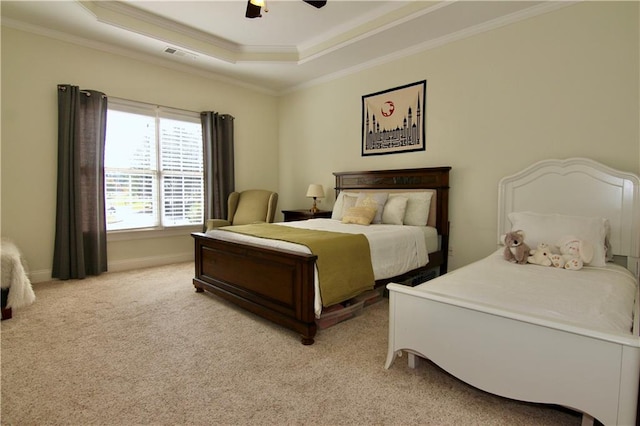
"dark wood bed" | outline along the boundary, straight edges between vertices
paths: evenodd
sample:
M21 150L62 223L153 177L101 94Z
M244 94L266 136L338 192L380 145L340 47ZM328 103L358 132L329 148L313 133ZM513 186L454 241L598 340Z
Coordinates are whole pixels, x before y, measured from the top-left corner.
M313 344L317 329L314 310L314 277L315 255L224 241L212 238L203 233L192 233L195 243L195 276L192 282L198 293L206 290L266 319L300 333L303 345ZM449 232L448 211L449 167L425 168L334 173L336 181L336 195L341 191L378 190L430 189L436 191L432 201L431 213L436 213L434 224L441 239L440 250L429 254L429 263L425 266L397 277L376 281L376 288L393 281L399 282L433 268L438 268L440 274L446 273Z

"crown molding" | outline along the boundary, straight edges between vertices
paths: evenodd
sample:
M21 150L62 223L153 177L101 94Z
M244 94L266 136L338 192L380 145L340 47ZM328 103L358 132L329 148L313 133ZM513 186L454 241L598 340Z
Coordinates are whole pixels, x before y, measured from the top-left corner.
M264 93L270 95L279 96L337 79L457 41L469 37L578 3L583 0L575 1L554 1L544 2L530 8L480 24L386 55L329 73L317 78L311 78L304 82L277 89L269 87L268 83L251 83L241 77L236 78L223 75L224 71L207 70L190 66L172 59L141 53L135 50L89 39L6 18L2 19L1 25L51 38L149 63L182 72ZM268 52L264 53L253 53L250 59L239 54L244 60L232 60L232 64L253 62L267 66L271 64L278 66L296 67L297 65L306 63L336 51L354 41L344 41L342 45L337 44L318 53L300 60L285 60ZM205 56L214 60L221 60L216 56L205 51L187 46L180 40L173 40L163 36L160 40L172 47L176 47ZM426 14L446 6L446 2L438 2L422 8L414 13ZM412 19L405 9L404 19ZM82 5L95 5L95 2L86 2ZM360 38L351 40L362 40L367 37L361 34ZM372 30L368 35L374 35L376 30ZM383 27L376 31L384 31Z
M1 24L2 26L72 44L128 58L134 60L155 65L227 84L229 84L270 95L278 95L278 92L263 85L252 84L242 80L225 76L213 71L207 71L183 64L177 62L173 60L160 58L153 55L145 54L131 49L121 48L108 43L100 42L84 38L26 23L8 18L3 18Z
M480 24L398 51L388 55L378 57L373 60L361 63L355 66L343 69L283 90L282 94L290 93L341 78L417 54L460 40L467 38L505 26L543 14L551 12L584 1L582 0L572 0L570 1L554 1L546 2L525 10L517 12ZM434 8L430 10L424 12L426 13L432 12L438 8Z

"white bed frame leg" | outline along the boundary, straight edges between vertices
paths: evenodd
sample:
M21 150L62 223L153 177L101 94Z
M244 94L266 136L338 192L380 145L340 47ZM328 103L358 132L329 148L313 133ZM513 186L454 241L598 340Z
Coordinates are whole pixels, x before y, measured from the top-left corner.
M395 296L392 291L389 294L389 336L387 358L385 364L385 369L389 369L398 355L402 356L401 351L396 351L394 347L395 330L394 327L395 310L394 309Z
M408 353L408 367L414 369L418 366L419 360L419 356L416 355L416 354L409 352Z
M594 424L594 418L591 416L583 412L581 425L584 426L593 426Z
M395 352L390 349L388 353L384 369L389 369L395 360L397 356L402 356L402 355L401 351L399 351Z

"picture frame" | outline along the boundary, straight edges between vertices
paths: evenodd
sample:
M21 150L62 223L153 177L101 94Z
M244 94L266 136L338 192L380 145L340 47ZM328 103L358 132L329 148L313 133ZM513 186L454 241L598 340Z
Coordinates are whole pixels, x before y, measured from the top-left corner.
M381 155L397 153L421 151L425 151L426 121L426 80L420 81L362 96L362 156Z

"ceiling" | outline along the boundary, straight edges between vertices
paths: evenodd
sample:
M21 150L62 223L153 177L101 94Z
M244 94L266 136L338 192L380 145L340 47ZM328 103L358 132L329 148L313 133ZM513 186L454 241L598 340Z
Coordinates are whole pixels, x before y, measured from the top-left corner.
M324 8L318 9L299 0L267 0L268 13L263 10L261 18L245 18L246 0L216 1L158 1L134 0L112 1L2 1L0 7L3 25L184 70L277 94L331 79L466 37L561 7L570 3L543 1L365 1L329 0Z

